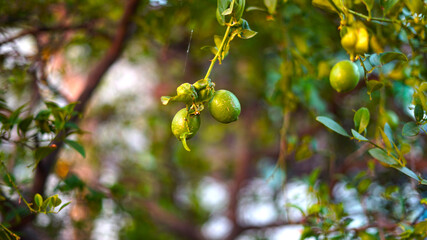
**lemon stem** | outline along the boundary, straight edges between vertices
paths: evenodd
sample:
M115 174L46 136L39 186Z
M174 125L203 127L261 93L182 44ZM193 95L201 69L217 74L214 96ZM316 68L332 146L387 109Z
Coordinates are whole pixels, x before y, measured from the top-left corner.
M367 70L364 64L364 62L362 58L363 57L359 55L360 63L364 71L364 81L366 82L368 81L367 76L368 71Z
M219 58L222 53L222 51L229 34L233 20L233 18L231 18L229 23L227 24L227 28L223 38L220 46L215 56L211 61L211 63L209 68L204 79L208 79L217 59Z

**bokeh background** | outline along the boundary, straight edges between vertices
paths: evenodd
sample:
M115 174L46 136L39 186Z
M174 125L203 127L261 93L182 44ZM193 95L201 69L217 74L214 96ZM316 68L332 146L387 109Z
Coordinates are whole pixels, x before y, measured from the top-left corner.
M236 39L231 42L229 53L223 62L215 65L211 77L217 88L231 90L240 100L242 112L238 121L228 124L217 123L206 110L201 113L201 129L188 143L192 151L188 153L171 133L170 126L174 114L185 105L178 103L161 106L160 96L175 94L176 87L185 82L192 83L203 78L214 55L205 46L214 46L214 36L224 34L225 27L218 24L215 15L217 1L210 0L160 0L140 1L133 11L127 8L131 1L111 0L66 1L17 0L0 2L0 30L1 92L9 107L14 108L29 102L27 111L36 112L47 107L42 101L53 101L62 106L80 99L85 89L93 88L78 121L79 127L86 133L73 137L85 148L86 158L67 146L61 148L43 193L48 196L55 194L72 203L57 214L40 214L30 223L19 226L16 230L25 239L251 239L299 239L306 226L316 229L308 216L315 211L318 224L330 225L326 232L339 225L354 229L361 239L380 239L382 229L405 220L410 222L426 212L419 202L423 195L416 183L394 170L385 168L366 153L369 145L353 141L331 132L315 120L316 116L325 115L335 118L347 129L352 128L354 111L366 105L371 111L370 137L384 120L379 104L394 114L396 127L412 119L412 90L405 80L412 76L406 65L392 64L372 73L371 79L389 78L388 88L380 93L375 91L370 99L363 81L350 93L338 94L328 85L329 70L335 63L349 57L340 45L339 18L336 14L314 6L307 0L279 1L274 15L264 11L246 11L243 16L258 35L248 40ZM31 152L13 144L4 142L0 146L8 157L7 165L21 189L30 189L34 180L34 170L27 167L33 160ZM381 32L369 53L397 49L410 56L414 54L400 31L366 22L371 34ZM421 173L427 169L425 158L425 134L415 142L408 156L411 168ZM94 87L90 82L91 73L115 46L119 53ZM425 79L426 51L418 62L418 79ZM351 1L353 9L366 13L366 8L361 1ZM265 9L265 1L248 0L246 5ZM124 24L126 29L122 46L114 45ZM30 32L13 41L1 42L26 30ZM122 24L128 9L132 14L128 23ZM1 208L0 220L7 221L5 208ZM383 226L369 225L376 222L384 222ZM400 234L396 227L390 232ZM7 192L7 186L2 186L2 192ZM19 199L13 193L11 199ZM341 234L337 239L345 239Z

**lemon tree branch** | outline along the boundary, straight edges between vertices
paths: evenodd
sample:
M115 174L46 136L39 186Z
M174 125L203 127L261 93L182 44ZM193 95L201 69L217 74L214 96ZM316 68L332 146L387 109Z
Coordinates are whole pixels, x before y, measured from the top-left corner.
M226 40L227 39L232 25L233 19L232 17L230 21L227 25L227 28L223 38L220 46L215 56L211 61L211 63L205 77L204 78L205 80L209 78L211 72L216 61L220 56L224 47Z
M365 19L368 21L374 20L375 21L391 23L401 23L401 21L397 20L388 19L382 18L370 17L363 14L357 12L350 9L347 9L348 12L355 15Z

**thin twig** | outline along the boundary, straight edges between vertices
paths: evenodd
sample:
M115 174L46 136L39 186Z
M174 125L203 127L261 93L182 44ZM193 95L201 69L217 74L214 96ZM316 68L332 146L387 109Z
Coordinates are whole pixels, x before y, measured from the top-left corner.
M12 186L27 206L31 213L32 212L38 212L32 208L31 205L33 204L28 203L21 193L19 189L14 182L11 177L7 170L7 168L3 161L1 160L0 159L0 163L4 169L4 170L9 181ZM3 155L4 154L0 155L3 156Z
M370 17L363 14L357 12L350 9L347 9L348 12L360 17L361 17L367 20L368 21L374 20L375 21L390 23L402 23L401 21L397 20L388 19L382 18Z
M42 32L61 31L66 31L83 29L87 28L92 24L86 23L82 24L76 25L61 25L49 27L42 27L30 29L26 29L13 36L0 41L0 45L2 45L6 43L14 41L27 35L35 35Z
M7 232L5 233L8 238L9 239L10 239L8 235L6 234L8 234L12 236L17 240L21 239L21 238L6 227L2 224L0 222L0 227L3 229L1 230Z
M215 53L215 57L211 60L211 63L207 72L204 78L204 79L208 79L217 59L220 58L220 61L222 57L221 57L224 45L225 45L226 39L227 39L232 25L233 19L233 17L227 25L227 28L223 38L221 44L218 49L216 55Z

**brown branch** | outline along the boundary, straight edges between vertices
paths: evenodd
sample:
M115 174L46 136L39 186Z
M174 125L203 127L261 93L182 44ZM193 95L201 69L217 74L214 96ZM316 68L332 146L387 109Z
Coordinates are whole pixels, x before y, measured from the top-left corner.
M85 88L78 99L78 103L75 108L75 111L82 112L99 83L104 75L113 63L118 59L122 52L126 42L130 28L131 28L132 18L136 12L137 7L140 1L138 0L129 0L127 4L121 20L120 21L112 44L103 57L93 69L88 74ZM43 193L46 181L51 169L56 163L57 156L63 143L62 139L65 133L63 133L58 135L58 137L52 142L58 146L50 155L40 162L37 168L36 174L33 187L33 194L38 193ZM76 116L70 121L75 122L78 122L78 117Z
M238 151L238 155L236 159L236 163L234 167L234 179L232 184L230 188L230 198L228 210L227 214L229 218L233 225L232 229L230 233L226 239L234 239L241 234L242 228L238 222L238 207L239 195L240 191L245 185L249 174L250 168L250 163L252 154L251 150L255 148L249 147L249 139L246 134L248 133L244 131L239 137L237 143L235 147ZM245 118L248 119L245 124L246 126L250 126L252 117Z
M364 225L360 227L352 228L345 229L345 231L350 232L356 232L356 233L360 232L365 231L370 228L376 228L381 231L381 230L385 230L388 232L400 227L400 225L395 223L392 223L381 221L377 222ZM341 231L343 230L338 228L334 228L326 232L326 234L330 234ZM318 234L323 233L321 229L320 228ZM316 230L318 229L313 229Z
M45 26L31 29L27 29L23 30L17 34L15 35L0 41L0 45L2 45L6 43L14 41L27 35L36 35L43 32L53 32L66 31L84 29L89 27L93 24L89 23L83 23L85 24L71 25L60 25L48 27Z
M75 109L77 112L82 112L89 100L93 92L100 82L104 75L110 67L120 56L123 50L132 25L132 19L136 12L140 0L128 0L123 15L117 27L117 31L110 47L102 58L89 73L87 77L87 84L85 89L78 99L79 102ZM48 156L39 163L36 169L31 195L33 196L37 193L43 194L44 192L47 179L53 167L56 163L57 158L63 143L63 139L66 133L62 130L52 142L54 144L58 147ZM22 226L31 221L34 217L34 215L30 215L30 216L23 218L18 227ZM79 121L77 116L70 120L75 122ZM21 36L32 33L31 31L19 34Z
M241 229L242 232L249 230L266 230L269 228L274 228L283 226L288 225L299 225L304 224L305 220L304 218L303 220L299 221L283 221L281 220L267 224L263 225L254 225L242 226Z
M238 234L233 236L233 238L228 237L227 239L234 239L244 232L250 230L267 230L270 228L275 228L284 226L289 225L304 225L308 219L302 219L298 221L286 221L280 220L270 223L262 225L255 225L241 226L238 230ZM384 230L389 231L393 230L399 227L399 225L395 223L391 223L383 221L380 221L373 223L354 228L349 228L345 229L346 232L361 232L366 230L370 228L375 228ZM326 234L330 234L344 230L339 228L334 228L327 231ZM315 227L311 228L319 234L325 233L322 229L318 229Z

